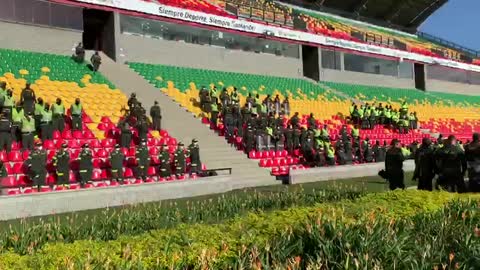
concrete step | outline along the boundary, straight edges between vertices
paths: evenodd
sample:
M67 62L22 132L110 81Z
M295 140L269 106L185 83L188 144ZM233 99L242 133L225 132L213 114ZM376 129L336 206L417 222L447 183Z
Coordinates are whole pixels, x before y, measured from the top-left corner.
M102 53L102 64L100 71L113 83L127 95L136 92L137 98L148 111L156 99L162 110L162 127L166 129L170 135L187 144L194 138L199 140L201 156L202 161L209 169L222 168L232 168L232 178L236 182L235 186L269 185L277 183L274 177L270 176L269 170L258 167L258 161L248 159L247 155L228 144L224 137L219 136L209 129L207 125L201 123L200 119L196 118L184 108L175 103L172 99L150 84L142 77L131 69L126 65L115 62Z

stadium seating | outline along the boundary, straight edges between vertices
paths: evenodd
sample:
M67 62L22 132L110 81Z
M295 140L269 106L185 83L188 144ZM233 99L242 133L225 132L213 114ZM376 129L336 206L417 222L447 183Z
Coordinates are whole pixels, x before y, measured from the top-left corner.
M291 108L291 116L298 111L300 115L300 126L306 126L309 114L314 112L318 127L328 126L333 141L337 140L340 129L343 125L347 125L347 131L350 132L352 127L345 118L349 113L350 100L336 94L330 90L336 84L317 84L306 80L217 71L137 63L129 63L129 66L188 110L198 116L205 116L196 103L199 95L199 88L203 86L211 87L216 86L220 89L226 87L231 93L233 86L241 89L240 93L240 105L245 104L245 98L248 93L259 93L262 101L267 95L279 95L282 99L288 95ZM259 152L253 151L248 154L250 158L259 160L259 166L271 169L273 175L287 175L290 169L306 169L302 164L302 156L300 152L290 153L283 151L265 151ZM393 138L398 138L403 144L409 144L414 141L420 141L424 137L430 136L416 129L408 134L397 134L380 126L376 126L373 130L360 130L360 137L362 141L368 138L373 141L377 140L390 142ZM348 90L345 94L356 94L360 89L353 85L343 85L343 87L335 87L335 91ZM239 150L243 150L242 138L236 137L233 142ZM219 135L223 135L223 123L218 124ZM377 94L385 89L373 89ZM203 122L207 124L208 120L204 117ZM370 90L366 88L365 94ZM285 118L284 124L289 120ZM418 96L425 97L422 93Z
M296 112L307 115L313 112L320 119L330 119L333 111L345 114L348 112L349 101L348 101L319 85L309 81L298 79L228 72L159 65L136 63L129 63L130 67L140 74L147 80L158 88L162 88L166 93L187 109L197 115L201 115L201 109L193 104L190 99L197 99L200 87L211 87L216 86L219 91L225 86L230 92L234 86L238 88L241 103L244 104L246 98L249 92L253 95L258 94L262 100L268 95L274 97L278 94L280 98L289 97L291 109L291 113Z
M262 0L234 0L230 1L222 0L214 0L213 4L204 0L200 1L186 0L140 0L150 2L158 2L162 4L181 8L188 9L231 18L236 17L227 11L227 2L238 10L238 16L250 19L262 23L282 25L283 27L292 28L293 24L293 17L297 16L306 23L306 31L318 34L342 39L375 44L380 46L389 47L425 55L451 59L463 61L460 57L461 52L436 44L417 36L407 34L397 31L391 31L387 29L343 19L337 16L332 16L305 9L285 5L277 2ZM478 63L480 59L472 59L471 63Z
M47 183L51 185L55 184L55 174L51 161L56 151L63 143L67 144L72 159L70 177L71 189L77 189L76 181L77 177L75 172L78 168L74 159L78 158L81 146L88 142L93 153L94 172L92 178L95 182L90 187L103 187L109 183L104 181L109 179L109 156L115 145L120 132L117 126L117 122L123 115L122 108L127 104L127 98L119 89L114 89L112 84L99 73L92 73L86 65L76 63L68 57L57 55L0 49L0 81L7 81L7 88L13 89L15 100L19 100L20 93L27 83L31 83L31 87L35 92L37 97L42 97L44 101L53 104L57 97L61 98L67 110L77 97L81 99L84 111L83 119L84 123L83 131L74 131L70 130L68 121L66 129L62 132L54 132L53 141L44 141L43 145L47 152L48 160L47 168L48 172ZM21 144L14 142L10 154L0 150L0 159L5 165L8 175L1 184L7 194L14 195L22 193L36 192L36 190L28 188L31 182L26 174L24 162L28 157L28 151L21 152ZM170 153L175 152L177 140L169 135L167 131L162 130L161 132L150 131L148 135L148 145L151 155L152 165L159 165L156 149L164 144L168 144ZM124 174L126 178L133 178L132 167L134 165L135 147L132 142L130 149L122 149L128 160L124 163L127 167ZM44 192L53 190L45 188ZM53 188L58 191L63 188ZM20 191L19 186L25 188Z

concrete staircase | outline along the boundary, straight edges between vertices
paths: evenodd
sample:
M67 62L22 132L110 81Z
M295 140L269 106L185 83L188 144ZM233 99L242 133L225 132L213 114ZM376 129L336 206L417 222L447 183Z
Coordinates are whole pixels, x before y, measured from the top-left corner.
M232 178L235 183L233 184L234 188L238 188L278 184L281 183L271 176L269 171L259 167L256 161L248 159L246 155L238 151L227 143L224 138L215 134L197 118L173 101L172 99L150 84L142 77L136 73L126 65L115 62L102 53L102 63L100 70L108 79L126 94L136 93L137 98L148 111L156 99L162 110L162 128L166 129L171 135L181 141L186 145L190 144L191 140L195 138L199 140L202 161L209 169L228 168L232 168Z

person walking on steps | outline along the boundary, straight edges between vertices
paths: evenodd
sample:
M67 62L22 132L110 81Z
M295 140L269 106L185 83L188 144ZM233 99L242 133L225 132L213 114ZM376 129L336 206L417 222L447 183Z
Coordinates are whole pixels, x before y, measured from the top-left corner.
M84 63L85 59L85 50L82 43L78 43L78 44L75 49L75 53L73 57L74 61L80 64Z
M110 156L111 172L111 177L112 181L118 182L121 184L125 183L124 182L123 173L123 163L125 159L125 157L121 150L120 145L116 143L115 149L111 152Z
M80 187L84 188L86 184L90 182L92 177L93 167L92 156L92 152L89 148L89 144L84 144L81 151L78 159L79 165Z
M160 106L159 106L157 101L155 101L153 106L151 107L150 111L150 115L152 119L152 128L155 130L160 131L161 129L161 118L162 120L161 110Z
M98 51L95 51L95 52L90 59L93 71L93 72L97 72L99 69L101 62L102 59L101 58Z
M83 110L81 102L79 98L75 98L75 103L71 105L70 110L72 126L72 130L82 130L82 116Z
M47 171L46 167L47 163L47 155L46 151L42 149L42 145L39 141L36 145L36 149L32 151L27 160L26 159L26 163L28 170L30 179L33 181L33 185L37 187L37 191L41 191L41 187L45 185Z
M60 185L64 185L69 184L69 171L70 155L68 151L67 150L68 145L65 143L63 143L61 149L57 151L55 155L52 160L54 168L55 168L57 179L57 184Z

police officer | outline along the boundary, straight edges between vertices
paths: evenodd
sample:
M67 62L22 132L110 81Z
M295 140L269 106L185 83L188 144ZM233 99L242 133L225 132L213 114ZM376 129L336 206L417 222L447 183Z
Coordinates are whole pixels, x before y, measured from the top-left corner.
M4 150L4 149L8 152L12 151L11 150L12 138L12 131L11 133L12 126L11 122L3 113L1 114L0 115L0 150Z
M125 159L125 157L121 150L120 146L118 143L116 146L115 144L115 149L110 153L110 157L111 173L112 181L118 182L122 184L123 184L124 180L123 175L123 163Z
M386 148L381 146L379 141L377 139L376 143L373 148L373 152L375 157L375 162L384 162L385 160L386 152Z
M35 145L37 146L35 150L33 150L26 161L26 163L28 170L30 179L33 181L33 185L36 186L38 191L40 191L42 186L45 185L46 176L47 172L46 165L47 154L45 150L42 149L42 145L40 142Z
M35 124L35 120L31 114L26 114L22 119L21 126L22 142L22 146L23 150L33 150L34 146L34 142Z
M30 84L28 82L26 85L26 88L22 90L21 94L21 98L20 103L23 104L24 113L27 114L32 114L33 116L34 111L35 99L36 99L34 91L30 88Z
M175 165L176 169L176 173L177 177L180 177L184 175L186 171L186 158L185 151L183 143L179 142L176 150L174 156Z
M53 162L53 166L55 167L57 179L57 184L61 185L65 185L69 183L69 171L70 155L68 151L67 150L67 144L63 143L61 149L57 151L55 155L52 160Z
M210 129L215 130L217 126L218 116L219 113L218 106L217 102L212 102L211 106L210 119Z
M374 161L374 153L370 144L369 138L366 138L365 142L364 140L363 157L363 161L366 163L370 163Z
M8 89L6 92L5 97L4 95L3 107L2 109L8 119L11 120L12 115L12 111L15 104L15 100L13 96L13 93L11 89Z
M224 118L224 123L226 130L225 136L228 142L230 142L233 137L234 133L235 123L234 118L232 113L231 108L226 108L226 112Z
M43 141L46 140L52 140L53 138L53 124L52 122L53 114L48 103L46 103L44 107L44 110L42 114L41 125L40 124L41 130L41 137Z
M95 51L95 52L92 56L90 60L91 60L91 64L94 72L97 72L101 63L101 58L98 52L99 51Z
M171 170L170 155L168 150L168 146L165 144L163 144L162 147L159 157L160 165L160 173L159 177L164 179L171 176L172 174Z
M191 144L189 145L188 150L188 154L190 158L190 162L191 164L190 169L190 173L193 174L198 174L201 170L201 166L200 153L198 141L197 139L193 139Z
M146 119L143 115L142 117L140 117L138 122L137 123L138 138L140 143L147 140L148 130L148 124Z
M131 93L131 94L127 102L127 104L129 108L130 112L133 112L134 108L138 105L138 101L136 97L136 93Z
M353 156L352 145L350 140L348 140L344 142L345 156L345 164L348 165L352 164L353 162Z
M335 153L334 148L331 144L327 146L326 158L327 164L330 166L334 166L335 164Z
M152 119L152 128L155 130L160 131L161 129L161 118L162 120L161 110L160 106L159 106L157 101L155 101L153 106L151 107L150 111L150 115Z
M469 189L472 192L480 192L480 136L478 133L474 133L472 142L468 144L465 148L465 154L467 162L468 167Z
M457 144L456 138L452 135L450 135L445 142L444 146L436 151L435 155L439 174L439 179L440 185L446 189L451 192L465 192L466 189L464 180L464 176L467 170L467 165L465 157L465 153L460 148Z
M81 187L85 187L86 184L91 181L93 169L92 155L92 151L89 149L89 145L88 144L84 144L80 153L78 160L79 164L79 168L80 182Z
M144 181L146 181L148 169L150 164L150 160L149 151L146 142L146 140L142 140L140 145L137 147L136 152L137 172L137 177L143 180Z
M435 175L435 166L434 149L431 140L428 138L423 138L421 146L417 150L414 155L415 167L414 175L413 176L413 180L418 180L418 190L427 190L432 191L433 187L432 182Z
M40 132L40 128L42 120L44 109L45 111L45 107L43 99L40 97L39 96L35 105L34 115L35 123L35 128L38 135Z
M124 120L123 119L120 123L120 132L121 130L120 139L120 146L124 148L129 148L131 144L132 136L132 132L129 125L128 121Z
M65 126L65 118L64 120L65 112L65 108L60 98L57 98L55 103L51 106L52 113L53 115L52 119L53 123L53 130L62 132L64 130Z
M393 139L391 145L391 146L386 153L385 168L387 179L389 182L389 187L392 191L398 188L404 189L405 187L404 182L404 178L403 163L406 158L406 153L402 149L400 141Z
M82 105L79 98L75 98L75 103L71 105L70 109L72 126L72 130L82 130L82 116L83 110Z
M12 109L12 135L13 139L17 142L21 141L22 138L21 133L22 122L24 117L25 117L23 108L19 103L18 106Z
M297 112L295 112L294 116L291 117L290 122L290 123L294 129L298 128L299 126L300 119L299 118L299 113Z
M80 64L84 63L85 57L85 48L84 50L83 46L81 42L76 46L75 50L75 54L73 58L74 58L75 62L79 63Z

